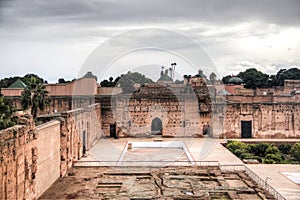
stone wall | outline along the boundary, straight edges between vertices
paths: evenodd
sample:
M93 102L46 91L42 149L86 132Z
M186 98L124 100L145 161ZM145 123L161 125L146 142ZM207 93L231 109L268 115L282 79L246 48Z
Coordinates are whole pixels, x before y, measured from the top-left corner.
M22 93L24 89L22 88L1 88L1 90L0 90L2 95L4 96L11 97L17 96L21 96Z
M110 136L110 126L116 125L116 131L117 137L126 137L130 136L135 137L140 137L149 136L155 134L152 129L154 120L160 121L162 125L161 134L165 137L198 137L203 135L204 129L208 128L211 120L210 111L210 102L208 95L208 91L206 86L198 86L194 88L186 86L184 87L167 87L155 84L140 88L132 94L118 94L111 98L101 102L102 108L103 130L105 136Z
M90 149L95 142L100 138L101 134L101 110L99 104L94 104L87 107L68 111L61 114L61 118L59 119L61 123L60 132L61 136L60 138L61 150L60 154L61 158L61 176L63 176L70 167L72 167L73 162L76 161L84 155L85 151Z
M285 102L253 103L231 102L223 106L223 111L217 120L216 124L220 124L222 126L218 128L222 131L220 137L235 138L242 138L242 121L246 121L251 122L251 138L300 138L300 102Z
M60 176L60 121L54 120L36 127L38 135L36 145L37 151L38 149L37 164L36 181L35 188L36 196L38 197L44 193Z
M26 115L28 116L21 118L25 125L17 125L7 129L0 131L0 199L33 199L35 196L35 190L37 166L37 157L38 153L37 144L37 134L30 115Z
M0 199L34 199L39 197L44 191L48 189L55 180L60 176L64 176L68 168L72 167L73 162L83 156L85 150L89 150L101 135L101 116L99 104L94 104L85 108L77 109L62 113L62 115L58 120L54 120L36 127L34 125L31 115L19 116L19 122L23 125L17 125L7 129L0 131Z

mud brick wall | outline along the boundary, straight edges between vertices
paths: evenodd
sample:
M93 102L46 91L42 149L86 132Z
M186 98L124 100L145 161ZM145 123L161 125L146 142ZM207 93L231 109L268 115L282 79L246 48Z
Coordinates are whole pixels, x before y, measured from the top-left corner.
M198 101L200 100L193 94L184 93L176 96L172 95L166 95L162 97L158 96L151 96L141 97L141 95L132 96L130 95L117 95L111 102L111 109L102 110L103 126L105 135L109 137L109 124L116 124L117 134L121 137L133 136L135 137L144 136L151 133L151 126L154 119L160 119L162 123L162 136L167 137L198 137L203 135L203 127L211 122L211 117L209 112L202 112L206 104Z
M37 141L37 134L34 126L32 122L32 118L28 115L27 118L22 118L26 125L17 125L7 129L0 131L0 199L33 199L35 196L36 173L37 171L37 160L38 150L36 145Z
M66 173L67 169L71 168L74 161L76 161L83 156L84 152L90 149L100 136L101 134L101 113L100 104L94 104L87 107L73 110L62 113L60 120L61 124L60 131L60 140L61 150L60 154L61 158L61 177Z
M236 138L241 138L241 121L251 121L252 125L252 138L300 138L300 101L297 102L280 102L258 103L253 103L231 102L224 106L224 110L222 117L218 118L220 124L222 124L222 133L219 137Z
M36 127L33 122L31 115L26 114L25 117L20 117L19 120L23 125L17 125L7 129L0 131L0 199L33 199L37 198L52 185L59 176L64 176L68 168L72 167L73 162L83 156L84 150L89 150L101 135L101 113L99 104L94 104L85 108L77 109L62 113L62 117Z
M36 181L35 188L36 196L38 197L44 193L60 176L60 121L54 120L47 123L37 126L38 138L37 137L36 148L38 149L37 164Z

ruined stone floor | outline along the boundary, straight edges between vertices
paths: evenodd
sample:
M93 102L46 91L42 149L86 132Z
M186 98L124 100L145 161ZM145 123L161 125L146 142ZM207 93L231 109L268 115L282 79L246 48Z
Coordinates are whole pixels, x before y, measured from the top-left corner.
M221 142L227 142L223 139L203 138L159 138L165 141L172 141L177 140L184 141L193 157L197 161L218 161L222 165L240 164L244 165L242 161L233 154L222 145ZM268 184L269 184L287 199L294 200L299 199L300 191L300 185L293 182L284 176L281 172L299 172L300 168L299 165L284 165L272 164L266 165L260 164L254 165L248 164L247 166L262 179L265 180L269 176ZM88 154L90 155L80 160L85 161L108 161L108 160L117 162L124 147L127 142L144 141L152 141L156 138L123 138L121 139L103 139L98 141ZM251 139L251 141L262 141L271 140L277 141L277 139ZM278 139L282 142L287 141L300 141L300 139ZM144 156L138 156L140 160L144 160ZM104 165L109 165L112 163L104 162ZM171 159L174 155L167 154ZM163 153L159 151L155 155ZM247 139L239 139L243 141Z
M275 199L268 192L262 189L243 172L239 171L232 172L228 171L222 171L216 166L205 167L197 166L186 167L174 166L160 168L138 167L75 167L68 172L68 176L59 178L39 199Z

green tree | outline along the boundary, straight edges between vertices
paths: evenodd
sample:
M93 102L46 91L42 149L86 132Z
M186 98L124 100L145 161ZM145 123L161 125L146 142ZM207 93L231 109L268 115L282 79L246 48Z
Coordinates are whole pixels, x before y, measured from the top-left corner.
M48 81L46 81L42 78L37 75L33 74L28 74L23 77L16 76L14 77L5 78L0 80L0 88L6 88L10 86L12 84L19 79L27 85L30 83L31 78L35 78L37 81L37 82L41 83L45 83Z
M59 78L58 81L59 84L64 83L69 83L71 81L67 81L63 78Z
M247 153L248 153L248 145L242 142L238 141L234 141L230 140L230 142L229 140L226 146L229 150L237 156L239 157L244 154Z
M245 88L250 88L252 89L264 87L268 86L269 75L261 72L254 68L250 68L243 72L240 72L237 76L242 79L243 79L245 86Z
M230 75L228 75L222 78L222 83L224 84L228 84L229 83L229 79L233 77Z
M11 105L9 105L9 102L2 96L0 96L0 130L10 127L16 124L17 122L16 117L13 116L14 111Z
M101 81L100 85L103 87L115 87L117 84L120 78L120 76L119 76L114 79L116 80L113 80L113 77L109 77L109 80L105 79L106 80Z
M275 153L277 154L266 154L264 161L264 163L271 164L275 163L279 163L282 162L282 157L280 153Z
M298 161L300 161L300 143L295 143L292 147L290 151L291 155Z
M36 83L40 84L47 83L47 81L46 81L42 78L37 75L33 74L27 74L22 78L20 79L27 85L29 85L30 84L32 79L35 79Z
M153 81L149 78L145 77L145 75L143 75L137 72L130 72L130 71L126 73L128 74L124 74L120 76L122 77L118 80L118 85L119 83L123 91L123 93L132 93L134 90L134 84L137 83L141 84L142 85L146 83L153 83Z
M265 143L260 143L258 144L253 144L249 146L249 150L251 154L252 153L256 156L265 157L266 153L266 151L270 145L271 144Z
M273 75L272 84L275 86L283 86L284 84L284 80L290 79L293 80L300 80L300 69L296 68L292 68L287 70L285 69L280 69L276 75L274 77Z
M279 149L275 146L276 145L270 144L267 148L265 152L265 154L280 154L280 153Z
M209 79L212 85L213 84L214 85L216 81L216 77L217 77L215 73L213 72L212 72L209 77Z
M291 144L280 144L278 147L278 148L280 151L281 152L285 154L289 154L292 146Z
M40 83L39 80L33 77L32 77L30 81L27 86L22 93L21 100L22 108L25 109L31 108L31 113L33 116L34 119L35 117L36 119L38 110L42 110L43 111L46 105L47 101L47 96L48 92L45 88L44 84Z

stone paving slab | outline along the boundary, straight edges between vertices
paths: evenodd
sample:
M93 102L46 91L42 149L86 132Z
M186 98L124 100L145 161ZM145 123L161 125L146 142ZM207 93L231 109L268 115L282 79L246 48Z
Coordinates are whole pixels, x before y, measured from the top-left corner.
M222 145L226 140L222 139L204 138L160 138L159 141L184 141L188 149L195 161L218 161L222 165L240 164L243 165L243 162ZM245 165L265 181L267 177L272 178L267 182L284 196L288 199L300 199L300 186L294 183L282 174L279 172L300 172L300 165L290 165L284 164L280 165L276 164L250 164ZM139 142L137 141L150 142L158 139L156 138L124 138L120 139L101 139L96 144L89 152L88 156L82 159L84 161L107 161L109 160L117 162L127 142ZM243 141L256 141L260 142L265 141L273 141L271 139L239 139ZM298 139L288 140L289 141L300 141ZM282 138L281 142L287 141ZM168 158L168 155L163 155L167 158ZM280 140L272 139L276 141Z
M186 145L189 151L193 157L195 161L217 161L223 164L243 164L243 162L235 156L222 145L218 139L208 138L161 138L162 141L183 141ZM153 142L157 138L124 138L120 139L100 139L88 153L90 155L82 159L82 161L118 161L123 150L127 142ZM171 151L171 155L164 155L164 157L169 158L175 158ZM164 153L168 153L168 151L164 151ZM156 161L160 161L159 157ZM154 158L151 160L155 160Z

